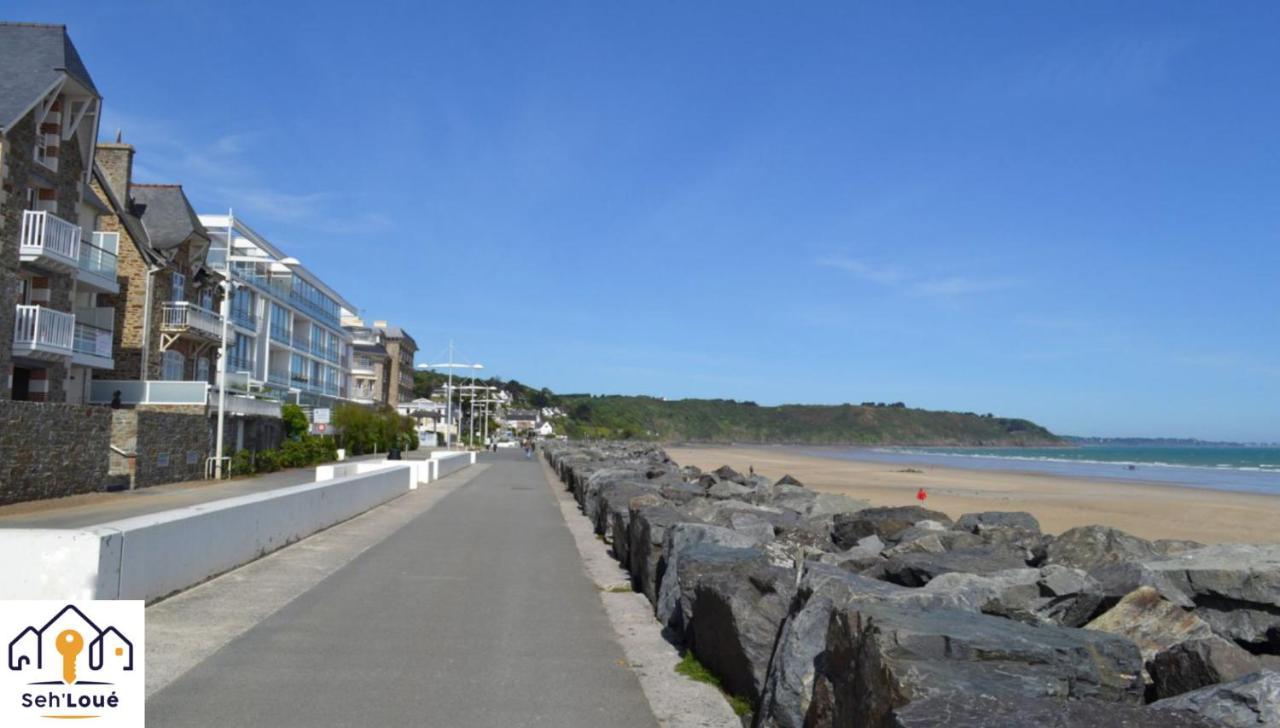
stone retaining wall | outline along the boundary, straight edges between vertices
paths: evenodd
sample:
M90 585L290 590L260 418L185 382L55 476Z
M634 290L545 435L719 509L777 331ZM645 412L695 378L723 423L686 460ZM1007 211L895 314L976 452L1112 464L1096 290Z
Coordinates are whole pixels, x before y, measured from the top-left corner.
M112 412L109 408L53 403L0 400L0 505L38 499L58 497L99 490L106 483Z

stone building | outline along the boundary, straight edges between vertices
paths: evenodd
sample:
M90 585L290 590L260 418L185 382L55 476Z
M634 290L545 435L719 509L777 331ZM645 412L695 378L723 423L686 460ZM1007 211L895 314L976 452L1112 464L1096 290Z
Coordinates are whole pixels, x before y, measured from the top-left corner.
M362 404L386 404L388 400L388 372L390 360L386 344L384 332L364 325L361 319L345 314L342 319L343 326L353 337L353 353L351 369L351 386L350 395L353 400Z
M390 326L386 320L375 320L370 327L358 316L344 309L342 320L343 327L353 335L355 345L352 371L353 399L368 404L387 404L394 407L414 400L414 360L417 349L416 341L400 327Z
M374 328L384 332L388 357L387 384L387 403L393 406L412 401L414 397L414 382L413 378L414 360L417 349L416 341L400 327L389 326L386 321L374 321Z
M112 321L108 306L100 298L117 293L115 235L98 229L98 217L109 210L89 186L101 106L101 96L63 26L0 22L0 399L77 403L87 400L93 371L112 368Z
M109 389L124 392L126 403L145 403L157 399L141 388L124 383L150 380L195 382L203 385L214 384L222 329L221 305L223 276L206 263L211 240L179 184L143 184L133 181L134 147L119 142L98 144L93 190L109 203L111 211L101 226L119 235L118 266L119 294L103 298L114 310L116 335L113 370L98 375L97 398L110 397Z

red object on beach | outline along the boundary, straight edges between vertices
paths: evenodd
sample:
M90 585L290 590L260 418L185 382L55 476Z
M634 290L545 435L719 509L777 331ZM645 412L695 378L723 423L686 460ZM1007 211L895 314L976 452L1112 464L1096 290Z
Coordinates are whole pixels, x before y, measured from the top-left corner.
M916 497L919 501L923 502L927 499L927 494L924 488L920 488L917 493Z

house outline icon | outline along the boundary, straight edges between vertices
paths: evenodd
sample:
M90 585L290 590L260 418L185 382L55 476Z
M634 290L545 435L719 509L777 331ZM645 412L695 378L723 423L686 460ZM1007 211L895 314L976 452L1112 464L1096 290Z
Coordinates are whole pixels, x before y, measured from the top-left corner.
M123 645L121 651L126 663L122 670L133 671L133 643L113 626L108 626L105 630L101 629L78 608L74 605L67 605L39 629L29 625L9 642L8 659L8 668L13 671L22 671L32 665L32 657L30 653L34 651L34 665L37 670L44 670L44 651L45 633L71 612L92 629L92 638L88 643L89 650L88 657L89 669L94 671L102 669L105 663L104 647L107 636L114 635ZM23 646L25 641L34 641L34 650L24 650ZM31 640L26 639L32 634Z

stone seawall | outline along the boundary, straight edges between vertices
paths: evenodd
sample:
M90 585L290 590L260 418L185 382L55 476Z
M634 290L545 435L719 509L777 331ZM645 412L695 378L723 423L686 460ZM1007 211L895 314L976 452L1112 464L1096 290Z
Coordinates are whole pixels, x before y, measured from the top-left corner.
M58 497L99 490L106 484L111 426L111 409L102 407L21 401L0 400L0 505L37 499Z
M652 608L660 627L717 678L725 690L752 705L751 725L760 727L1107 726L1172 727L1280 725L1280 576L1280 546L1208 546L1186 541L1146 541L1104 526L1080 527L1056 536L1043 533L1031 513L968 513L956 518L918 506L875 508L847 497L813 492L788 476L776 480L723 468L710 473L679 466L651 445L553 443L544 448L546 457Z

